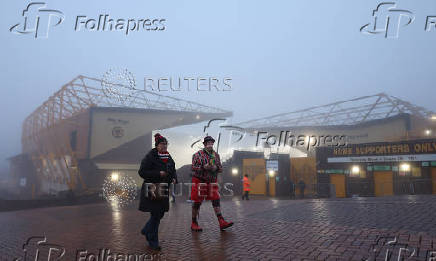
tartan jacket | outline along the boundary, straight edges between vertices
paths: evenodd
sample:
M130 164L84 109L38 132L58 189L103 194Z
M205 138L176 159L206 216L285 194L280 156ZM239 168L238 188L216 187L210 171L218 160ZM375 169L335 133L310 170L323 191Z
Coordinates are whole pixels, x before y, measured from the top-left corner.
M215 165L217 166L217 170L215 172L209 171L204 169L204 166L208 164L211 160L211 157L203 149L193 154L192 159L192 168L191 166L192 172L193 170L192 176L197 178L201 180L203 182L216 182L217 180L217 174L222 172L223 168L220 159L219 154L214 151L212 152L214 156L215 160Z

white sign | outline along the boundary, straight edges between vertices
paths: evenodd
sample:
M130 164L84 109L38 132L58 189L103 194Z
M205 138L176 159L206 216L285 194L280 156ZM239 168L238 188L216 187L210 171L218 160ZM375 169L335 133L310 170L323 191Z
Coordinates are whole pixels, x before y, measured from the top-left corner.
M273 171L278 171L278 160L267 160L266 163L266 170L268 171L272 170Z
M25 187L26 185L26 178L20 178L20 184L19 182L20 186Z
M327 161L329 163L337 163L360 162L389 162L412 161L436 161L436 154L423 154L415 155L417 154L413 155L402 155L380 156L370 156L348 157L342 157L328 158Z

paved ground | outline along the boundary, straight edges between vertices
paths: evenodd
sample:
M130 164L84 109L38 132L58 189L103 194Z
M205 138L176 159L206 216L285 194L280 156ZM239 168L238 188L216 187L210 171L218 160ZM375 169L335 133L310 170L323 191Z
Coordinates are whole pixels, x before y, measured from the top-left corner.
M0 213L0 260L24 259L23 245L32 236L46 236L46 243L39 246L41 256L45 256L51 245L54 255L58 249L65 248L65 255L61 260L115 260L103 258L101 253L106 252L128 255L143 255L144 260L373 260L385 260L386 253L393 254L390 260L396 260L399 252L409 260L431 260L432 255L436 257L436 195L402 197L294 200L260 199L241 201L236 198L222 202L224 216L235 221L235 226L225 232L220 232L210 202L206 202L201 208L200 224L205 228L203 232L192 234L189 228L191 218L190 205L181 201L174 205L161 222L160 237L163 250L160 254L147 251L144 236L139 234L139 230L146 221L148 214L136 211L138 201L127 208L117 209L105 204L44 208ZM24 247L27 251L27 257L34 255L36 242L42 239L33 238Z

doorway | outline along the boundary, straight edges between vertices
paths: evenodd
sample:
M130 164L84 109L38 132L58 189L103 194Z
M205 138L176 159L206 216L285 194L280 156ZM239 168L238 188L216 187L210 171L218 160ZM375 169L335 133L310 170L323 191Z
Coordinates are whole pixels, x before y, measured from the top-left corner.
M341 174L331 174L330 177L330 183L334 185L336 193L336 197L341 198L342 198L346 197L345 188L345 175Z
M376 196L384 196L393 195L393 175L392 171L376 171L378 172L374 172L375 195Z

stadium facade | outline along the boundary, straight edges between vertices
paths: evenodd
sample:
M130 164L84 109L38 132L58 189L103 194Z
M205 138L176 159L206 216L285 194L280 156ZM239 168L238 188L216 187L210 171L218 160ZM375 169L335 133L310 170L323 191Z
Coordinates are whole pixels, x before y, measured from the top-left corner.
M230 171L226 175L241 179L243 175L248 174L253 184L252 194L279 196L289 196L293 183L297 196L300 192L298 182L303 181L306 185L304 193L308 196L331 196L335 197L364 196L380 196L397 194L436 193L436 113L389 95L381 93L291 112L278 114L235 124L254 136L251 142L253 144L262 132L264 157L253 157L248 154L241 159L241 150L231 161ZM369 151L360 158L355 154L359 147L373 148L381 145L385 150ZM346 143L331 144L335 137L345 137ZM426 151L414 150L416 144L425 144ZM305 144L295 144L298 135L303 135ZM295 138L287 139L287 143L281 142L284 135L294 134ZM393 150L398 146L410 146L409 150ZM336 155L340 149L350 154ZM252 151L253 146L248 146L243 151ZM274 137L268 140L267 136Z
M62 191L100 191L104 180L110 176L117 176L121 173L130 177L138 184L143 184L137 173L141 159L152 147L152 131L201 122L216 118L223 118L231 116L232 112L143 90L129 89L124 85L118 84L105 88L106 83L100 79L83 76L78 76L59 90L27 117L23 123L22 142L22 153L10 158L10 170L13 183L21 197L34 198L45 195L56 194Z

